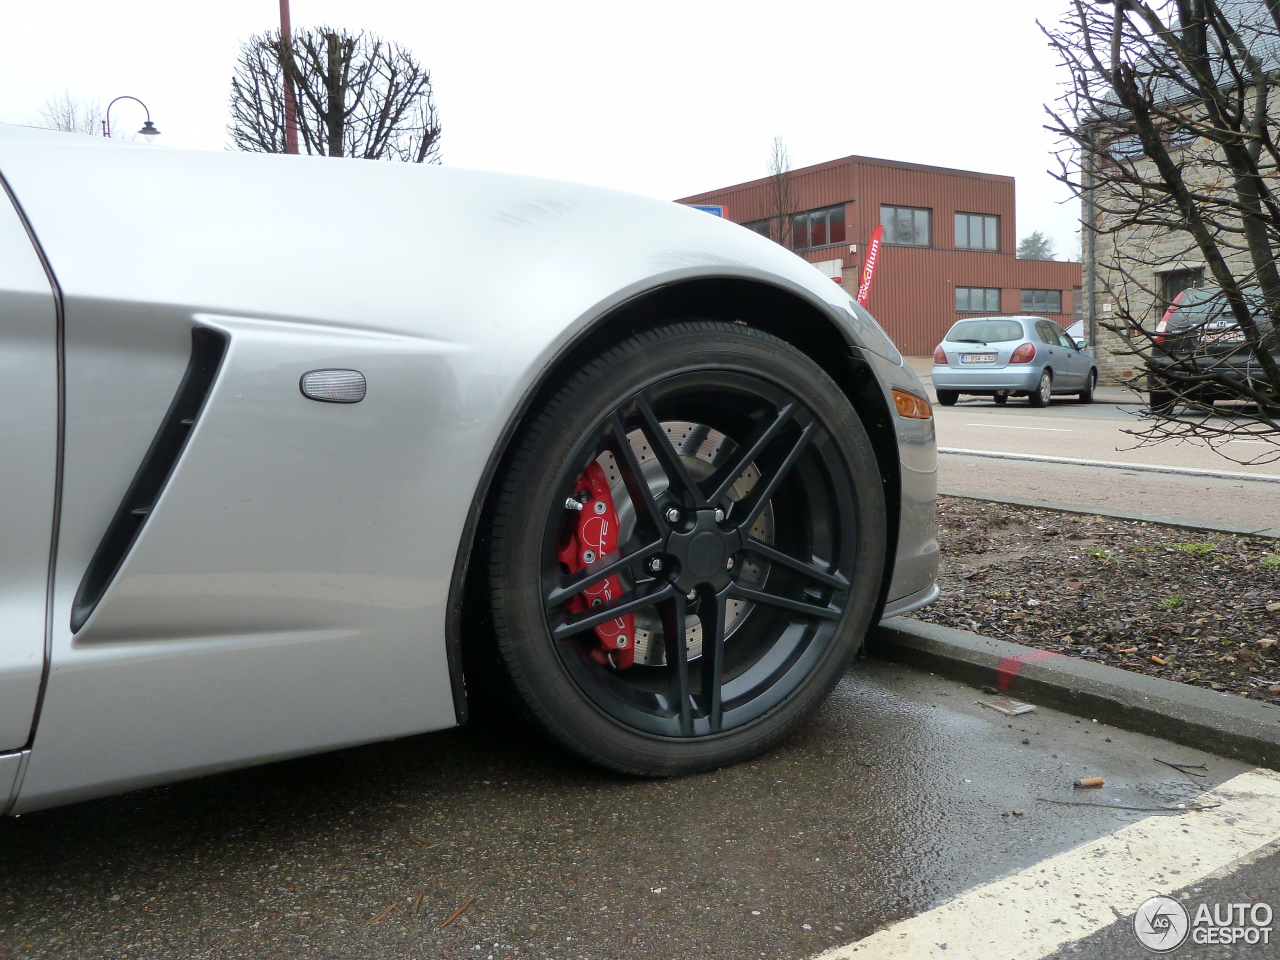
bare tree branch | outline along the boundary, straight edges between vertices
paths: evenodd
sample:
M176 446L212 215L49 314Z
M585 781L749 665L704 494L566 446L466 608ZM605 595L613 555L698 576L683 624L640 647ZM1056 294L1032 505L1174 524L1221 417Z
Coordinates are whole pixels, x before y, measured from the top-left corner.
M781 136L775 136L768 164L769 196L769 214L771 238L788 249L794 249L793 218L796 213L789 153Z
M1050 111L1051 129L1070 143L1059 178L1086 202L1083 229L1095 254L1091 275L1117 308L1103 324L1102 352L1141 369L1153 400L1144 427L1133 432L1142 442L1197 436L1239 463L1280 459L1280 201L1275 190L1280 166L1275 115L1280 106L1280 0L1072 0L1072 11L1046 35L1072 77L1064 95ZM1160 326L1174 288L1198 272L1208 289L1185 302L1207 304L1195 326L1175 337ZM1255 444L1244 454L1222 446L1244 439ZM1214 400L1238 401L1241 405L1214 411Z
M103 114L97 104L73 96L67 88L59 93L48 97L40 110L40 118L37 125L54 130L91 135L101 135Z
M323 27L312 30L294 30L288 49L277 31L253 36L243 45L232 82L230 133L235 146L245 151L285 153L284 84L289 81L295 91L300 147L308 154L437 163L440 159L441 126L434 102L430 75L404 47L361 32L354 33Z

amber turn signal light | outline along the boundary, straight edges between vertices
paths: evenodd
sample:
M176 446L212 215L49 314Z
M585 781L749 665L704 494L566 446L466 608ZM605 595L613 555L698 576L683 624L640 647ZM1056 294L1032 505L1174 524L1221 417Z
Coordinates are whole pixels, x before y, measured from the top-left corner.
M926 420L932 418L932 409L930 403L925 399L907 391L893 388L892 392L898 416L908 419Z

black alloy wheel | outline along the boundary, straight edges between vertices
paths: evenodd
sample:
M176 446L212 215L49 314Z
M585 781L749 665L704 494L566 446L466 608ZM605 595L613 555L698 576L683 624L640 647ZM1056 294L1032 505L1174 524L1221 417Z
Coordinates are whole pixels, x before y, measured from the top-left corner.
M635 335L585 364L531 419L509 460L492 516L489 551L490 609L499 656L523 710L556 742L596 764L635 775L670 775L710 768L756 755L786 735L823 702L862 640L875 605L884 569L885 505L875 457L856 411L822 369L788 344L740 325L691 320ZM573 498L592 463L602 470L619 525L616 548L574 571L565 565L565 552L579 518ZM602 648L596 627L627 622L634 664ZM595 607L574 600L612 577L617 593Z

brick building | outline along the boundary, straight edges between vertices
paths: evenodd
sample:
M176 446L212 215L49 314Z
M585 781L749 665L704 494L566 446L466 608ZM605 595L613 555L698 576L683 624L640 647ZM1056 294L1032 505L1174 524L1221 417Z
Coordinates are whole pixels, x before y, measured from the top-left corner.
M877 224L885 225L884 237L868 308L907 355L928 355L949 327L964 316L1026 313L1048 317L1067 327L1080 315L1081 264L1069 262L1016 259L1015 183L1011 177L854 156L789 171L783 184L769 177L680 199L680 203L723 205L729 218L789 246L829 276L856 291L868 240Z

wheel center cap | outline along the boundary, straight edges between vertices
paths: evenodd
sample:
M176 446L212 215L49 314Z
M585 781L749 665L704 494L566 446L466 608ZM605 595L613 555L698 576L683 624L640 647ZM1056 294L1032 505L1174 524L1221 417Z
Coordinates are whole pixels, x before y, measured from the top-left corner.
M687 545L686 564L688 571L700 580L706 580L724 571L728 551L721 536L716 533L707 531L695 534Z
M673 531L668 537L667 552L679 563L679 573L674 582L685 592L701 584L708 584L718 590L730 581L730 572L727 562L738 547L737 533L723 530L715 519L713 510L702 510L696 515L691 529Z

